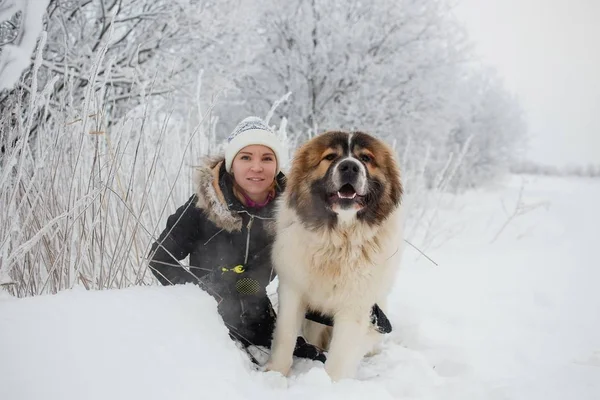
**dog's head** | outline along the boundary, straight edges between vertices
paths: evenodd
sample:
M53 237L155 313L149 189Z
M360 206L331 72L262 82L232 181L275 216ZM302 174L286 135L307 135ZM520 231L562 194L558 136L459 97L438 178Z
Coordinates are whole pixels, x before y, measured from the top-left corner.
M392 150L381 140L362 132L349 132L331 131L317 136L304 144L296 152L288 178L287 186L288 196L288 206L296 210L303 222L312 228L333 227L340 223L365 223L371 225L379 224L394 211L400 203L403 191L398 167Z

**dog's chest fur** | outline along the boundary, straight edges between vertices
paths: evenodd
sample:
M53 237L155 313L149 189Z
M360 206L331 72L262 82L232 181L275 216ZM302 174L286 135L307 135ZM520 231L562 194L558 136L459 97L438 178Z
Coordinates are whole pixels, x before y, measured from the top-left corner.
M308 307L326 313L334 313L345 307L369 307L387 295L398 262L395 256L399 249L397 226L392 219L377 227L371 227L361 223L340 228L317 231L308 230L295 216L292 210L282 213L282 225L276 240L274 256L288 259L285 263L277 262L277 273L301 291Z

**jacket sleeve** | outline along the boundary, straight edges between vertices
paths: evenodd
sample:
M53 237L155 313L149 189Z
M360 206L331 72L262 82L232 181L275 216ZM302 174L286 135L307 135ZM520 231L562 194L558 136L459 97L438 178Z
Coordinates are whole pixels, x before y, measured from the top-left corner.
M164 285L181 284L189 282L197 283L198 278L183 267L179 262L181 260L188 256L199 237L201 232L201 227L203 218L202 211L194 205L197 199L194 194L187 202L176 210L176 212L168 217L166 227L160 235L158 239L152 244L149 256L149 267L156 278Z

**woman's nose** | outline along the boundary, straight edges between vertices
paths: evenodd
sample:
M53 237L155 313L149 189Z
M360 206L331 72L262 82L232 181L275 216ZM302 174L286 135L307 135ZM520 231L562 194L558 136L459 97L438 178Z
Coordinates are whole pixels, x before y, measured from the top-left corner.
M256 163L252 163L251 169L254 171L258 171L259 172L263 170L263 167L261 163L259 162L254 162Z

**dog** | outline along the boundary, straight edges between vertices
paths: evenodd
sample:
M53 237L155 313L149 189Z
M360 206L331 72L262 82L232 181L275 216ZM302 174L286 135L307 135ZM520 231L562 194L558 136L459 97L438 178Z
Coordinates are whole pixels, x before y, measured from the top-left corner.
M403 251L402 228L402 201L403 189L399 166L392 149L381 140L364 132L329 131L316 136L300 147L294 156L284 192L277 201L275 236L272 252L273 263L279 279L277 320L274 331L271 355L265 369L288 375L293 360L292 356L298 333L303 334L307 341L328 351L325 369L333 381L355 377L359 363L365 354L376 351L382 336L371 326L371 309L375 303L385 312L387 297L392 288ZM334 318L333 328L304 319L306 311L316 311Z

